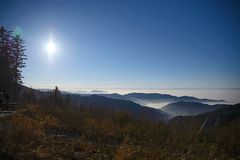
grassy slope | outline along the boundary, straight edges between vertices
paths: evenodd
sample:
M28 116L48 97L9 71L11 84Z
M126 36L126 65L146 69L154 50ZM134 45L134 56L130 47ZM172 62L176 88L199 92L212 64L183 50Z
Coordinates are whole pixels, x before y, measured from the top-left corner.
M188 126L175 126L162 123L157 123L139 119L133 119L128 113L120 112L111 113L100 109L82 107L76 108L57 106L58 105L29 104L21 108L13 115L0 119L0 159L8 158L37 159L116 159L120 160L125 159L163 159L167 160L194 159L198 160L213 159L237 159L240 152L240 120L233 121L227 125L207 131L201 131L199 124Z

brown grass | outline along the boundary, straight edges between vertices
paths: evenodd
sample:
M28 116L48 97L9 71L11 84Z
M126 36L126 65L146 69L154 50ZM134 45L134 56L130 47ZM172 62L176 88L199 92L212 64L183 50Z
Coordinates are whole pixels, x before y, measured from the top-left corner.
M145 159L149 160L153 159L166 160L190 160L194 159L198 160L215 159L239 159L240 147L240 121L238 120L226 125L208 130L199 130L202 124L186 126L177 126L154 122L132 119L127 113L124 119L124 113L108 113L109 117L97 116L102 113L100 109L97 113L91 109L89 110L85 108L76 109L69 107L59 107L55 106L49 107L38 105L32 105L30 104L19 110L13 115L0 119L0 158L3 159L113 159L122 160Z

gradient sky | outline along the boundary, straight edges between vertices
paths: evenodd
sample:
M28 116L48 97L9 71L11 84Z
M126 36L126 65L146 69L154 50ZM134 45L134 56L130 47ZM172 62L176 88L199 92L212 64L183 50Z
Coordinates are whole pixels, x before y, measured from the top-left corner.
M145 89L162 88L240 88L240 4L238 0L181 0L160 0L156 1L124 0L119 1L89 0L84 1L78 0L4 0L0 0L0 24L11 30L19 28L26 43L27 49L26 53L28 57L27 66L23 72L25 85L42 88L58 85L63 86L67 89L76 86L86 88L140 88ZM44 48L50 36L57 45L57 53L50 59Z

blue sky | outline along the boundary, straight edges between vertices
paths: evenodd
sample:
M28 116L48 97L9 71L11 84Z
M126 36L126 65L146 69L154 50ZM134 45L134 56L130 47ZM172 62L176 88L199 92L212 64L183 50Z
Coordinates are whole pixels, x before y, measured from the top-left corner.
M84 88L139 88L143 89L166 88L240 88L240 20L239 1L235 0L205 0L160 0L156 1L146 0L101 1L61 0L43 0L39 1L29 0L0 0L0 24L11 30L20 27L27 47L26 53L28 57L27 66L23 72L25 85L41 88L45 88L57 85L62 85L67 89L76 86ZM50 59L44 48L50 37L52 38L57 47L57 51Z

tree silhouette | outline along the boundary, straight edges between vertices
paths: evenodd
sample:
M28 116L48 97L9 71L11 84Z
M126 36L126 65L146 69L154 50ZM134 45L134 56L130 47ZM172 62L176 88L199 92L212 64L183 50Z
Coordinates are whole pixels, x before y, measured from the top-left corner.
M20 35L18 34L13 34L13 32L6 29L2 26L0 28L0 90L3 91L7 91L13 95L16 98L18 94L20 87L22 83L22 74L21 69L26 66L25 65L24 61L26 60L26 56L24 52L25 50L24 42Z
M22 79L23 77L21 73L22 73L22 68L25 67L24 59L25 60L27 59L25 54L24 53L25 49L24 42L21 38L20 35L15 35L12 42L13 55L13 69L14 87L14 93L18 93L19 89L20 89L19 84L22 84Z
M54 90L53 91L54 97L55 99L59 99L61 94L61 93L57 86L56 86Z
M6 90L12 86L10 83L12 82L11 62L11 43L11 32L6 30L5 28L1 27L0 30L0 82L1 90Z

